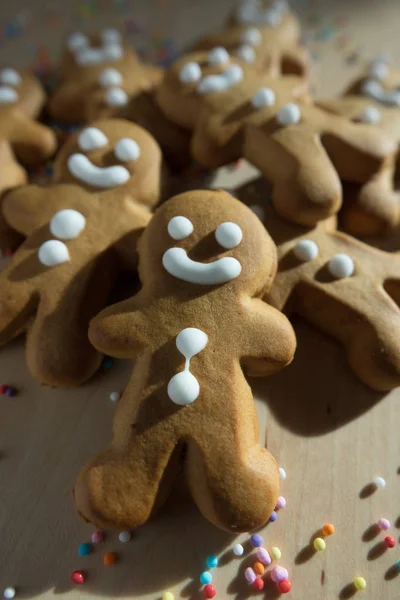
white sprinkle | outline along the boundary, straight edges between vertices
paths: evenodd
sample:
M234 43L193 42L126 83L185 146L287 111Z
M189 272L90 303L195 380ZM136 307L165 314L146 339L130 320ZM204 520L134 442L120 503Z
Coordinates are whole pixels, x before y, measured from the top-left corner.
M238 543L239 544L235 544L233 548L233 553L237 556L242 556L244 552L244 549L242 545Z
M285 471L284 468L280 467L279 470L281 480L285 480L287 476Z
M384 488L386 487L386 483L385 479L381 477L377 477L374 481L375 485L379 488Z
M118 392L114 391L115 392L111 392L109 397L112 402L118 402L121 396L122 395Z
M127 543L131 538L131 533L128 531L123 531L119 533L119 541L123 543Z
M15 588L11 587L7 587L4 591L3 594L4 598L8 600L10 600L14 598L16 594L16 592Z

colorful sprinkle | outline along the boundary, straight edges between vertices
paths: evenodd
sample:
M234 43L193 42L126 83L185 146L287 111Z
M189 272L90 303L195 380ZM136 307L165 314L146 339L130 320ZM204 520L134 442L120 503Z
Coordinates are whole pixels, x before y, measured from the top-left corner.
M284 470L281 466L279 469L279 471L281 480L285 480L287 476L286 473L285 468Z
M90 543L82 543L78 548L78 552L79 556L86 556L90 554L92 550L92 547Z
M123 531L121 532L120 532L118 537L120 542L125 543L129 542L131 538L131 533L128 531Z
M384 539L384 543L387 548L394 548L396 545L396 541L394 537L390 536L386 536Z
M278 499L275 509L275 511L280 510L285 508L287 503L285 498L283 496L279 496Z
M244 574L245 575L245 579L250 583L253 584L257 577L256 576L256 575L251 567L247 567Z
M283 594L289 593L291 590L291 583L289 580L285 580L285 581L280 582L277 584L277 588L280 593Z
M104 555L103 559L104 565L109 566L110 566L114 565L117 561L117 554L113 552L108 552Z
M270 554L272 558L272 560L280 560L281 556L281 552L279 548L277 547L272 547L271 550Z
M103 531L100 530L94 531L91 536L91 542L95 544L103 542L104 540L105 535Z
M251 545L255 548L261 547L263 544L263 539L261 535L259 534L253 534L250 539Z
M0 385L0 395L4 395L6 392L8 388L8 385L2 384L4 385Z
M85 575L83 571L77 570L73 572L71 576L71 580L76 584L83 584L85 581Z
M271 579L274 583L278 583L283 581L288 580L288 571L284 568L280 566L276 566L272 569L271 574Z
M276 511L273 511L271 514L268 522L275 522L277 519L277 515Z
M328 536L333 535L335 531L335 528L333 524L325 524L322 529L322 531L323 535Z
M162 600L174 600L174 596L171 592L167 591L162 594Z
M366 589L367 585L366 580L362 577L356 577L353 581L354 587L358 590L362 590Z
M203 590L203 596L206 598L210 599L215 597L216 595L216 589L214 585L210 584L209 584L205 586Z
M272 561L270 555L266 549L262 547L259 547L256 552L258 560L264 565L270 565Z
M16 593L16 591L14 587L8 587L4 590L3 595L6 600L11 600L15 597Z
M118 402L121 396L121 394L119 392L115 391L113 392L111 392L109 397L112 402Z
M379 518L378 525L379 529L383 530L385 531L390 529L391 528L391 524L389 520L384 518L380 519Z
M386 487L386 483L385 479L381 477L377 477L374 481L376 487L380 488L384 488Z
M200 583L204 585L206 585L212 583L212 574L208 571L204 571L200 576Z
M102 366L106 370L110 369L113 365L113 361L112 358L108 357L107 357L105 358L104 358Z
M253 569L256 575L260 576L264 574L265 569L263 563L262 565L261 561L256 561L253 566Z
M319 537L315 539L313 543L314 549L317 551L324 551L326 547L326 545L325 541L321 538L319 538Z
M262 578L258 577L257 577L253 583L254 588L258 591L261 591L264 587L264 582Z
M218 558L214 555L209 555L206 560L206 564L208 568L214 568L218 566Z
M235 544L233 548L233 553L238 557L243 555L244 551L244 549L242 545L238 543L239 544Z

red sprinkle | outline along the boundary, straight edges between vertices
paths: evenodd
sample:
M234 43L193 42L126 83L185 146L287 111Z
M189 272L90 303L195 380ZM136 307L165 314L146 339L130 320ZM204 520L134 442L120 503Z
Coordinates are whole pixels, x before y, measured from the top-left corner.
M396 545L396 540L391 536L387 536L384 538L384 542L387 548L394 548Z
M71 576L72 581L76 584L83 584L85 581L85 575L83 571L77 570L73 572Z
M264 587L264 582L262 578L258 577L254 582L253 584L254 588L258 591L261 591Z
M6 394L7 388L8 390L8 385L2 384L4 385L0 385L0 394L2 395Z
M278 591L283 594L289 593L291 590L291 584L289 580L285 580L283 581L278 583L277 586Z
M211 584L208 584L204 587L203 592L203 596L206 598L210 599L215 597L216 595L216 590L215 586Z

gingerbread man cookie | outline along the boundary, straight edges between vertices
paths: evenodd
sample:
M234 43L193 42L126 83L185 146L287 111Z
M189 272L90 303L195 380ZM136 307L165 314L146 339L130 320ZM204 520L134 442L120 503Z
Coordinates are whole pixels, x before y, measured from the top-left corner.
M383 59L376 59L370 66L365 74L353 82L340 98L322 101L318 102L323 108L357 122L369 123L385 132L398 149L400 145L400 73L391 67ZM400 223L400 206L399 199L394 189L394 185L400 170L400 154L397 150L397 161L391 168L385 170L362 185L344 185L344 204L341 214L344 229L352 234L364 236L380 234L390 228L397 227Z
M237 190L238 197L251 207L263 221L278 248L279 268L273 285L266 299L287 314L296 313L343 345L351 368L362 381L372 388L381 391L388 391L400 385L400 256L380 251L336 230L336 223L334 218L321 222L314 228L304 228L286 222L277 215L271 203L265 200L270 195L263 180L248 184Z
M225 48L232 54L251 65L260 72L276 76L283 74L294 74L304 76L308 74L309 64L309 56L307 50L299 44L301 32L299 23L296 17L288 8L287 3L278 0L272 3L268 2L265 6L246 0L239 4L227 27L221 31L210 34L201 39L196 45L196 50L210 50L215 47L221 46Z
M203 515L222 529L236 532L253 530L266 522L275 505L279 484L277 465L271 454L259 443L257 419L252 394L243 373L243 368L251 375L267 375L280 369L291 361L295 347L294 331L283 315L259 299L269 288L275 275L276 257L274 244L256 217L242 204L223 191L195 191L173 197L159 208L139 242L139 271L143 287L137 296L104 310L91 322L89 334L92 342L99 350L116 356L136 359L131 380L117 408L114 423L114 439L110 446L89 462L80 473L74 492L77 509L83 517L101 527L136 528L146 522L165 499L178 468L184 467L191 494Z
M7 194L4 203L4 214L9 224L28 238L14 255L9 266L0 275L0 344L5 343L23 331L28 330L26 354L29 371L43 384L54 386L79 385L95 372L101 361L101 355L88 343L87 330L90 318L106 306L110 292L123 269L137 270L136 239L151 217L146 204L152 206L159 198L161 153L154 139L142 128L122 120L100 120L72 136L61 150L55 161L53 185L43 188L35 185L25 186Z

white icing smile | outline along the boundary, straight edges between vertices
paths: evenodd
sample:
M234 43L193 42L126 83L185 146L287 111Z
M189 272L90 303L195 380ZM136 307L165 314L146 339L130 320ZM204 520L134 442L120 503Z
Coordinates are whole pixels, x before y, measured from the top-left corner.
M117 30L111 29L106 29L101 33L102 46L98 47L92 47L87 36L78 32L71 35L67 43L69 50L73 53L78 64L85 66L100 64L107 61L116 61L122 58L123 54L123 49L121 45L121 35Z
M170 248L164 254L162 260L164 268L172 275L181 280L191 283L202 285L215 285L228 282L236 278L240 275L242 268L238 260L232 257L224 257L213 262L209 263L200 263L189 258L185 250L181 248Z
M71 174L76 178L91 186L106 189L113 188L125 184L130 178L130 173L125 167L118 165L102 168L93 164L85 155L76 153L72 155L68 158L68 168Z

